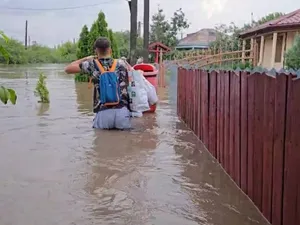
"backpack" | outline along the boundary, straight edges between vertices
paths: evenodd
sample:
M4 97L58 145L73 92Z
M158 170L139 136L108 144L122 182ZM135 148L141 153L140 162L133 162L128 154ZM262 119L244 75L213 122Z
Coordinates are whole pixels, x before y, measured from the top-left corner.
M95 60L95 62L99 70L100 74L98 81L99 88L98 89L100 104L106 106L115 106L119 104L121 99L121 94L120 87L117 74L116 73L117 60L114 59L113 63L111 67L107 72L102 65L99 61L100 60Z

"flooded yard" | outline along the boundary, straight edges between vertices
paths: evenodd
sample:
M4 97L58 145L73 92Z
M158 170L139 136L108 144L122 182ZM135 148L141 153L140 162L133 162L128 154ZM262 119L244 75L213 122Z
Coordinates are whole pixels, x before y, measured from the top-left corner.
M213 158L207 152L200 141L177 118L173 107L169 104L166 90L159 90L160 102L156 114L149 114L133 121L134 127L133 131L100 131L92 129L92 92L88 88L86 83L75 83L73 77L63 74L63 65L44 65L38 66L0 67L0 83L15 89L18 95L17 105L0 106L0 225L90 225L94 224L109 225L195 225L199 224L210 225L263 225L268 224L249 200L238 189ZM47 84L50 94L50 105L38 104L34 92L39 71L48 75Z

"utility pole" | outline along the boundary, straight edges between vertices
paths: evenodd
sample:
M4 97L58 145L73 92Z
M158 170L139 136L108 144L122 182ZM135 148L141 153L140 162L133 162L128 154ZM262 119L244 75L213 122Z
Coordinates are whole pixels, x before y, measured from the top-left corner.
M28 46L32 45L31 44L31 39L29 35L28 37Z
M25 26L25 49L27 49L27 44L28 30L28 22L26 19Z
M144 39L143 37L144 41L143 45L144 49L144 54L143 58L145 63L148 63L149 59L149 54L148 50L149 42L149 26L150 8L150 0L144 0Z
M141 22L140 21L138 22L137 35L139 37L141 37Z
M130 19L130 63L133 64L135 59L136 50L137 42L137 20L138 0L133 0L129 1L130 14L131 18Z
M130 60L132 64L134 63L136 55L137 39L137 18L138 4L138 0L131 0L131 42L130 40L131 55Z

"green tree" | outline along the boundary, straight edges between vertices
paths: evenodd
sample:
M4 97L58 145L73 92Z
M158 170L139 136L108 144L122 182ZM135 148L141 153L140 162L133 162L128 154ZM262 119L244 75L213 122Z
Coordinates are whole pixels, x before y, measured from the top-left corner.
M56 50L58 57L61 57L60 61L63 62L68 62L76 60L77 56L76 57L77 47L77 43L71 42L72 41L68 41L64 43L63 44L58 46Z
M94 54L94 50L93 48L94 42L98 39L96 38L103 37L108 37L108 25L105 18L105 14L101 11L98 15L98 16L97 20L93 22L91 29L90 28L89 38L90 54Z
M53 48L49 48L48 46L44 46L37 44L30 46L25 51L24 45L20 42L11 38L8 42L1 38L0 39L0 46L2 46L2 49L6 49L5 54L0 54L0 63L18 64L35 63L63 63L70 62L76 59L76 54L77 44L69 41L57 46Z
M118 48L118 44L115 39L113 31L110 28L109 30L109 38L111 42L112 52L112 57L114 58L118 58L120 57L120 53Z
M115 41L117 42L119 49L120 55L127 58L129 56L130 40L130 32L128 31L119 31L114 33Z
M285 64L288 69L292 69L296 70L300 69L300 36L297 36L295 39L293 46L289 49L285 55Z
M185 14L182 10L182 8L176 10L171 18L171 24L170 39L170 46L175 46L178 44L178 40L177 38L178 34L179 34L186 29L190 28L189 27L189 24L185 16Z
M273 12L275 13L271 13L263 17L257 21L254 21L255 25L260 25L270 21L278 18L284 15L284 13L278 12Z
M89 53L90 48L89 43L89 31L87 26L85 25L84 25L80 34L80 37L78 42L77 57L78 59L81 58L88 56L90 52Z
M177 38L178 34L189 27L189 24L186 18L184 13L181 8L176 11L173 15L169 22L166 18L166 17L162 9L159 8L157 13L152 16L152 22L150 26L150 42L154 42L158 41L170 47L174 47L178 43L178 39Z
M14 90L12 89L7 88L3 86L0 86L0 101L1 99L2 103L7 104L9 100L12 104L16 104L17 96ZM5 49L1 43L0 44L0 55L2 55L8 62L9 58L9 54L6 49ZM8 37L3 33L5 32L0 31L0 38L3 39L6 43L10 41Z
M275 13L271 13L262 18L257 21L252 21L252 23L251 24L247 23L245 24L241 27L236 26L233 22L229 25L223 24L221 24L215 27L216 33L216 39L217 40L212 43L211 44L211 48L217 50L227 51L229 50L234 51L238 50L239 42L240 42L239 37L238 37L241 32L245 31L254 27L272 20L278 18L285 14L278 12ZM250 47L250 41L246 42L246 48L249 49Z
M119 49L120 55L120 56L128 58L127 57L129 56L130 42L130 32L127 30L123 31L114 32L114 37ZM139 53L142 52L143 48L143 40L141 37L137 37L137 54L141 54Z
M19 64L29 63L28 62L28 60L24 46L22 43L16 40L10 39L7 41L3 38L0 39L0 44L6 51L5 55L2 54L0 57L0 63Z

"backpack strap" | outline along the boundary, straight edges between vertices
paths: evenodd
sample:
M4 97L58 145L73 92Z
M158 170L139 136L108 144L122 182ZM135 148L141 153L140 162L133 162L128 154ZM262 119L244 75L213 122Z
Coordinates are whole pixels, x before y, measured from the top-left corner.
M117 64L117 60L115 59L114 58L113 63L109 71L110 72L114 72L116 69Z
M95 62L101 74L104 74L102 73L107 72L99 61L99 60L96 59ZM110 67L109 72L114 72L116 69L117 64L117 60L115 59L114 58L112 66Z
M104 68L101 63L100 63L98 59L94 60L101 74L104 74L102 73L106 72Z

